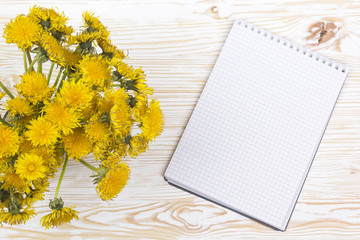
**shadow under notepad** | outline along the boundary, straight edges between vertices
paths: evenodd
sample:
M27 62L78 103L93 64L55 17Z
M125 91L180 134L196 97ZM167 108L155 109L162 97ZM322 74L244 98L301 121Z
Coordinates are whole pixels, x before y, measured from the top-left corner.
M252 220L268 227L274 230L280 231L284 232L286 230L287 226L286 227L283 231L272 226L266 223L252 217L246 214L236 210L227 206L210 199L206 197L200 195L196 193L184 188L174 184L168 181L166 177L164 175L164 179L171 185L189 193L197 196L201 198L211 202L215 204L225 208L242 215Z

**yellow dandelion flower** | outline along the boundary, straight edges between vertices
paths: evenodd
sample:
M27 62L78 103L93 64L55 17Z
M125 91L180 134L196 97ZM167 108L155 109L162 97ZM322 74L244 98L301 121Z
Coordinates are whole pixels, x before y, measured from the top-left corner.
M78 64L81 58L81 55L80 57L79 53L72 51L69 49L65 47L63 49L63 55L64 61L63 61L59 64L64 67L69 67L74 68L74 66Z
M82 158L82 157L87 155L88 154L92 151L92 145L91 141L87 138L83 128L79 127L80 128L75 128L72 133L63 137L63 141L65 150L66 150L69 155L69 157L76 159Z
M153 95L153 89L145 84L146 83L136 83L135 86L137 90L137 92L135 92L135 95Z
M109 85L111 77L111 69L106 60L102 57L86 55L81 61L80 60L79 67L80 73L83 73L81 81L87 84L91 87L94 86L102 88L103 87Z
M128 104L125 100L120 100L112 107L110 113L111 123L112 127L117 134L121 137L126 137L129 133L130 132L133 121L131 117L131 109Z
M106 39L98 39L97 42L99 46L102 50L102 55L111 59L114 58L120 59L124 59L125 57L125 55L123 51L118 49L117 47L111 44L110 40Z
M75 209L74 211L72 206L72 208L67 207L63 207L64 203L60 197L60 199L56 198L55 200L50 200L50 207L52 210L52 212L42 217L40 221L42 226L46 228L44 229L48 229L51 227L53 228L61 225L65 223L70 223L73 219L78 220L79 220L78 213Z
M108 170L105 176L101 179L96 188L96 190L98 194L102 200L109 200L117 196L117 195L125 186L126 185L130 175L130 169L126 164L125 162L121 162L114 168ZM99 180L94 180L97 181Z
M59 226L65 223L69 223L74 219L79 220L78 213L77 211L72 209L68 207L64 207L60 210L58 210L54 209L50 214L46 215L41 218L41 223L42 227L45 227L45 229L50 229L51 226L53 228Z
M29 139L34 146L45 145L45 146L49 146L53 144L57 141L57 137L59 137L59 133L55 125L51 122L43 117L39 118L31 121L29 126L28 127L28 131L25 132L25 136Z
M92 99L89 104L87 108L85 108L82 112L82 116L85 122L86 121L90 119L94 116L98 116L100 115L98 111L99 111L99 99L101 99L99 92L93 91Z
M109 144L110 143L106 142L99 141L93 145L93 147L92 151L95 158L95 159L99 161L106 158L109 152Z
M31 190L26 196L22 203L24 205L30 206L34 203L38 201L44 200L45 192L49 186L49 181L48 183L47 179L42 179L42 181L40 181L38 180L33 182L33 187Z
M63 12L61 13L56 12L53 8L43 8L35 5L34 7L30 8L30 11L28 16L36 20L40 21L40 24L43 28L45 30L51 31L56 38L59 40L61 39L62 35L67 35L71 34L73 31L72 27L66 26L68 19L64 14Z
M90 120L85 126L85 132L87 136L92 142L96 142L102 140L106 140L108 137L110 133L108 124L104 123L105 122L100 122L96 120Z
M92 43L94 40L103 39L108 39L110 33L103 25L96 16L95 18L92 13L88 12L84 12L83 17L84 24L86 29L80 33L70 36L68 40L68 44L72 45L77 44L79 44L77 50L84 53L89 53L93 51L95 49L92 47Z
M121 157L125 157L126 154L128 150L129 145L127 144L123 138L114 138L116 139L111 142L113 143L112 150L115 152L113 153Z
M15 166L16 172L20 177L29 180L27 181L32 181L41 178L45 177L45 173L47 169L43 164L43 159L37 155L32 153L28 154L24 154L19 157L16 162L14 166Z
M65 62L66 60L64 56L64 47L52 36L47 32L43 32L40 36L39 40L39 44L42 49L46 51L46 56L52 61L62 66L65 66L66 64Z
M26 98L31 102L35 104L36 104L50 97L50 96L52 92L51 88L49 88L46 77L43 74L33 71L31 72L26 73L28 74L21 75L21 82L15 86L20 94Z
M24 179L19 176L15 171L15 169L9 169L0 179L3 183L4 184L0 187L3 189L7 191L14 188L21 192L29 193L30 191L30 186L28 182Z
M110 153L103 162L102 162L104 166L108 165L113 168L119 166L117 165L121 163L121 156L119 154L115 153Z
M21 143L19 147L19 153L23 154L28 153L34 148L32 144L31 145L31 141L27 139L23 134L21 137Z
M54 168L58 167L58 163L54 155L54 149L53 147L43 146L39 146L37 147L32 149L30 153L35 154L42 158L44 166L49 167L47 170L46 175L50 174L49 170L50 170L49 168L54 167Z
M86 31L91 33L92 32L100 32L103 39L107 38L110 34L110 33L97 17L94 17L94 14L89 11L85 11L83 14L83 21L86 27L87 27Z
M75 81L68 82L70 81L66 81L61 89L60 93L62 97L61 100L62 101L66 104L68 104L71 108L78 109L83 109L89 106L90 102L91 101L93 97L93 93L91 92L90 88L79 82L77 83L73 82Z
M141 69L137 70L136 74L133 72L135 71L132 66L127 64L120 59L113 59L111 62L111 63L116 69L119 74L123 77L127 79L136 79L145 78L145 74L144 73ZM140 73L143 75L139 76L138 76L136 75Z
M149 107L146 114L142 119L142 121L141 128L144 135L148 140L153 140L158 136L160 135L163 129L163 115L158 101L154 100L153 99L150 103Z
M119 157L125 157L126 154L128 149L129 145L125 143L124 138L117 138L110 134L109 138L103 141L99 141L94 144L93 149L93 153L96 160L106 160L109 155L109 154L113 154Z
M35 210L33 209L27 208L22 211L18 210L19 209L14 210L14 213L10 212L6 212L0 211L0 223L4 223L12 225L21 224L25 223L27 221L31 218L36 215Z
M141 134L136 134L138 135L133 136L130 141L129 155L134 158L135 157L136 157L141 153L147 150L148 146L149 140Z
M140 122L142 117L145 115L148 107L148 97L147 95L139 94L135 96L135 105L133 108L134 117L136 121Z
M28 116L32 114L33 112L33 110L31 106L30 105L29 101L28 101L25 99L18 97L14 97L16 98L10 99L6 102L6 110L8 110L9 111L11 116L19 115L22 116Z
M78 116L74 109L70 108L59 101L55 100L54 102L48 104L44 107L45 117L47 119L57 126L56 127L66 135L73 131L72 130L72 129L78 127L79 123Z
M0 124L0 147L1 145L0 152L0 158L4 157L5 156L11 156L15 154L18 150L20 142L20 139L18 135L17 131L10 127L5 126Z
M18 15L15 19L10 21L6 26L4 30L4 38L6 39L6 43L15 43L19 48L23 50L29 47L32 47L34 43L36 43L38 40L39 33L41 32L41 27L37 21L29 17L27 17L23 15Z
M128 98L128 94L124 91L125 90L121 88L115 91L114 89L106 89L103 98L99 99L99 114L101 115L109 112L116 102L122 101L126 101Z
M70 45L74 45L78 44L82 45L80 47L85 49L89 51L89 50L93 49L92 43L93 41L102 37L102 33L97 31L95 32L90 32L84 31L80 33L75 34L77 35L72 35L68 37L67 43ZM84 52L87 53L89 52Z

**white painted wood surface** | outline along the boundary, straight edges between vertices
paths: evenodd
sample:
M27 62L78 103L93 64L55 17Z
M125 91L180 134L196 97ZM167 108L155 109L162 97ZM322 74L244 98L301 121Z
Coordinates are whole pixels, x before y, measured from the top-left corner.
M81 25L82 10L92 10L111 31L111 38L116 45L129 51L129 63L143 67L148 77L148 82L155 90L155 95L161 102L165 118L165 131L148 151L136 159L128 160L132 171L131 181L115 201L104 202L99 199L89 177L90 171L72 160L65 176L60 194L68 206L75 205L80 214L80 221L51 230L43 230L39 225L40 217L48 212L48 199L53 198L57 177L53 180L45 200L37 205L38 215L25 225L13 226L4 225L0 230L0 238L9 239L212 239L360 239L360 5L359 1L337 0L299 1L295 0L279 1L264 0L226 1L188 1L184 0L168 1L157 0L95 1L41 1L0 1L0 28L19 13L26 13L29 7L35 4L47 7L56 6L71 19L70 23L76 27ZM277 232L242 216L168 185L163 178L163 174L230 29L235 18L243 18L264 28L303 45L328 57L345 63L351 70L348 77L286 232ZM10 85L17 81L22 71L22 56L13 45L8 45L0 39L0 80Z

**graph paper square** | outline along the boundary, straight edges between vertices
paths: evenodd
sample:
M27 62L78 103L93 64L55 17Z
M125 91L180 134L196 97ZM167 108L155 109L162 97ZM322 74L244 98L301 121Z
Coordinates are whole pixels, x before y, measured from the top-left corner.
M174 154L165 173L165 179L169 182L228 208L258 220L279 230L285 230L326 127L348 72L347 68L340 64L318 55L289 41L266 31L242 20L236 20L232 28Z

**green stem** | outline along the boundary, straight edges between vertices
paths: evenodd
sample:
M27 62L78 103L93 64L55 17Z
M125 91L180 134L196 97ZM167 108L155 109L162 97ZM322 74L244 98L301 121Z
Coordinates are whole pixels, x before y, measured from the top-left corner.
M67 76L67 73L68 72L64 71L62 78L60 81L57 91L58 93L62 87L63 83L63 82Z
M42 62L38 61L37 66L37 71L38 73L42 73Z
M7 112L5 113L3 118L6 119L6 118L9 113L9 111L5 111Z
M49 85L51 77L55 63L53 62L52 62L48 75L47 79L48 83L48 85Z
M28 68L27 64L27 60L26 53L24 50L23 54L23 58L24 62L25 73L27 73Z
M59 180L57 186L55 194L55 200L58 196L58 195L61 184L62 181L65 173L68 161L68 156L66 152L65 159L63 165L63 166Z
M100 172L99 171L98 169L88 163L84 160L82 159L78 159L78 161L91 170L96 173Z
M8 94L8 95L12 100L14 97L14 95L6 88L4 84L0 81L0 86L3 91Z
M33 71L33 67L34 65L38 60L38 59L36 56L33 61L31 63L28 69L29 72Z
M11 125L5 120L1 117L0 118L0 122L4 124L5 125L6 125L10 127L12 127L12 125Z
M26 53L28 60L29 64L31 64L32 60L31 55L29 49L26 49Z
M64 68L62 67L61 67L58 74L53 86L51 87L54 88L57 86L57 82L58 83L62 72Z

